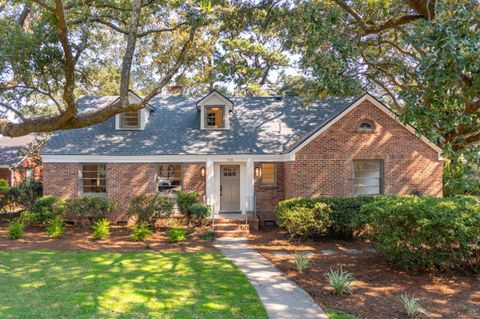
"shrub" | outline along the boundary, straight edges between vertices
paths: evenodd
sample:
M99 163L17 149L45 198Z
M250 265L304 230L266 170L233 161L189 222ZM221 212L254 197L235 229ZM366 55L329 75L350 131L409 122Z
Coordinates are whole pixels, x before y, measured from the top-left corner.
M147 223L143 222L141 222L132 227L132 239L135 241L142 241L144 240L152 234L152 231L150 227Z
M302 252L296 252L295 255L295 263L297 270L297 271L301 272L308 267L310 260L309 256L306 253Z
M199 193L195 192L189 192L181 191L177 193L177 203L179 211L183 214L190 215L190 213L189 208L194 204L199 203L200 199L200 197Z
M168 235L171 241L171 242L176 243L186 240L187 234L186 230L182 228L178 227L174 227L169 230Z
M1 179L0 177L0 193L5 193L9 191L10 191L10 187L8 183L5 179Z
M328 229L331 223L330 217L331 211L330 207L326 204L322 203L314 203L311 207L301 206L277 210L277 215L280 226L286 229L291 236L296 238L305 239L317 233L325 233Z
M379 198L374 202L364 206L362 210L366 217L362 225L366 236L378 242L379 248L389 260L405 268L413 269L434 267L442 270L456 268L472 271L479 271L480 249L478 242L480 238L480 207L478 200L466 197L446 198L440 198L409 196L402 197L385 197Z
M28 210L31 210L33 205L37 198L42 195L42 185L39 183L32 179L25 179L16 187L12 187L9 192L11 195L14 202L19 205Z
M354 279L353 274L349 273L345 271L341 268L335 270L331 269L324 274L324 276L328 282L329 286L333 287L335 295L342 295L346 293L352 294L352 286L351 284Z
M211 215L211 211L210 206L204 204L198 203L194 204L189 207L189 214L191 218L194 225L197 226L204 224L207 217Z
M11 221L10 221L8 225L9 237L11 239L19 239L23 237L24 229L25 226L24 225L19 219L15 219Z
M110 223L108 219L102 219L95 221L92 227L93 231L93 238L96 239L102 239L110 236L111 235L110 230Z
M128 215L135 218L137 223L144 223L148 224L151 229L155 229L155 226L158 219L169 217L173 214L173 206L174 206L172 198L161 195L163 194L152 193L134 197L129 201L128 208Z
M375 197L369 196L361 196L357 197L329 197L307 198L296 198L283 201L278 204L276 208L277 216L283 215L287 211L304 207L310 209L314 207L316 203L325 203L330 207L332 211L330 215L331 222L328 228L328 233L329 237L340 239L352 239L355 231L356 231L355 224L356 226L355 219L359 217L360 212L363 205L370 203L375 200Z
M115 211L116 207L116 202L107 200L106 198L99 196L81 196L66 200L65 204L66 208L66 214L67 218L71 218L75 220L77 225L83 228L91 227L95 221L105 218L107 218Z
M425 314L425 312L422 308L420 303L418 299L413 295L410 299L407 294L400 295L400 299L403 305L404 309L406 313L409 318L413 318L423 314Z
M53 238L57 238L62 236L65 230L64 225L64 220L63 216L58 215L49 220L46 229L49 236L49 237Z
M207 231L209 232L206 232L201 235L201 239L204 240L213 241L215 238L215 232L211 231Z
M30 215L28 219L30 224L46 224L50 220L56 216L62 216L65 210L65 206L63 200L53 195L49 195L38 198L34 203L29 213Z

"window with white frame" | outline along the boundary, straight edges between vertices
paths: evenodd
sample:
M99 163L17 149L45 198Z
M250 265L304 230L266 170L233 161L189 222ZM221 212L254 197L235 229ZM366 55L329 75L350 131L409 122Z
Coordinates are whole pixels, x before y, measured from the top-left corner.
M83 164L81 168L81 174L80 178L81 180L81 192L84 194L106 194L106 164Z
M119 122L120 120L119 127L122 129L136 129L140 128L140 110L138 111L121 113L119 116Z
M25 177L28 179L32 179L33 177L33 169L31 168L27 168L26 170Z
M375 126L373 122L369 120L365 120L361 122L360 122L358 126L358 130L361 131L373 131L375 128Z
M262 163L261 166L261 174L260 181L261 185L275 185L276 183L276 167L275 163Z
M182 189L181 185L182 179L181 164L177 164L173 163L167 164L160 164L158 167L158 191L166 193L172 193L180 191Z
M363 195L374 195L383 193L383 160L353 160L354 172L354 181L353 192L354 196Z
M205 107L205 127L208 128L223 128L225 127L224 118L224 113L225 107L221 106L209 106Z

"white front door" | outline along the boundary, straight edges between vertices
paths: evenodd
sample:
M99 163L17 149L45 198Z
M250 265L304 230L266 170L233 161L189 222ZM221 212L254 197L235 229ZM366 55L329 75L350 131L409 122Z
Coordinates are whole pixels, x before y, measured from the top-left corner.
M241 212L240 201L240 165L221 165L220 168L220 211L225 212Z

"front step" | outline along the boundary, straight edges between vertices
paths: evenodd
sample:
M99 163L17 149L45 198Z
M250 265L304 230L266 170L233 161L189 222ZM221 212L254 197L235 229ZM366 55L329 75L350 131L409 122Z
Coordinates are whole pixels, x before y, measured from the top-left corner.
M250 228L248 224L244 224L243 222L242 224L234 223L230 224L224 223L220 224L215 224L214 226L214 230L223 231L249 231Z
M215 236L217 238L223 238L228 237L232 238L239 237L246 237L250 234L249 230L238 231L236 230L214 230Z

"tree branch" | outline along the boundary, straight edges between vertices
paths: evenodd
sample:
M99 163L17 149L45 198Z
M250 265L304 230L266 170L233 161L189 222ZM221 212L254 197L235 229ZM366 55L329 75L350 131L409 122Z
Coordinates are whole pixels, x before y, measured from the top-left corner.
M134 0L132 10L129 30L126 48L122 63L121 77L120 84L120 104L122 107L128 105L128 94L130 82L130 76L133 59L135 51L139 23L141 11L141 0Z
M351 15L363 31L364 35L379 33L386 30L390 29L395 28L402 25L407 24L419 19L424 18L422 15L405 15L394 17L377 24L370 25L366 23L359 13L355 11L352 7L348 5L346 1L340 0L334 0L341 8Z
M66 105L65 111L61 119L60 119L62 123L68 122L76 113L76 109L74 93L75 85L75 61L68 38L68 28L66 23L63 4L62 0L56 0L55 15L57 20L58 32L58 36L64 52L65 60L65 82L64 86L63 99Z

